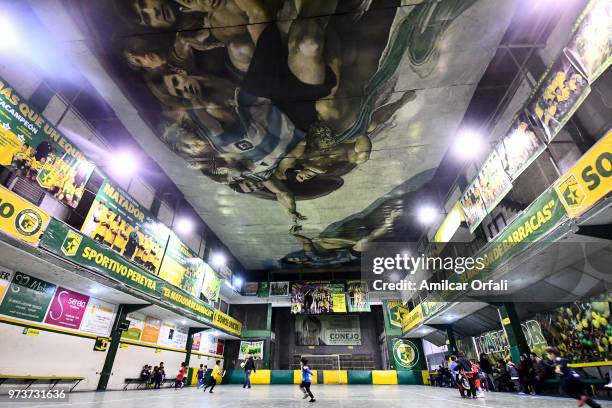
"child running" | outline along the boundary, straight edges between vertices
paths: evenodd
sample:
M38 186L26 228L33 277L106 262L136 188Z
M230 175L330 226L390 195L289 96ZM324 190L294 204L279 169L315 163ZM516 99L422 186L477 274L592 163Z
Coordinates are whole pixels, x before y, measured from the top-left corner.
M553 347L551 347L546 349L549 359L552 360L556 367L555 372L560 375L560 382L562 390L571 397L578 400L578 406L582 407L585 403L592 408L601 408L601 406L589 397L584 390L584 386L580 379L580 375L568 366L569 360L560 356L559 350Z
M302 377L302 381L300 385L300 388L304 394L303 399L310 397L309 402L315 402L316 400L310 389L312 381L311 377L315 374L309 369L307 360L303 357L300 362Z
M183 363L181 363L181 367L179 372L176 378L175 387L173 388L178 389L182 389L184 386L184 380L186 376L186 365L183 361Z
M212 372L209 384L204 387L203 391L206 392L207 388L210 387L210 389L209 393L213 393L213 390L215 386L219 383L221 383L222 379L225 374L225 372L223 372L222 374L220 365L221 361L217 360Z

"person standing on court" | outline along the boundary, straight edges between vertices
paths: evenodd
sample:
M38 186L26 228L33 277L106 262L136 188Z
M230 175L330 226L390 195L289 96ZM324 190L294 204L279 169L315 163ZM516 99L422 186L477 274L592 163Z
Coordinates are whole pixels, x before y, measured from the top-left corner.
M250 355L244 364L245 376L245 380L243 386L243 388L251 388L251 384L250 379L251 373L255 373L256 369L253 357L254 356Z
M182 389L184 385L184 380L186 376L186 363L182 362L181 365L179 372L176 378L175 385L174 389Z
M313 394L310 389L312 382L311 378L314 374L309 368L307 364L308 363L306 359L302 358L300 362L302 377L302 381L300 385L300 388L304 394L303 400L310 397L309 402L315 402L316 400Z

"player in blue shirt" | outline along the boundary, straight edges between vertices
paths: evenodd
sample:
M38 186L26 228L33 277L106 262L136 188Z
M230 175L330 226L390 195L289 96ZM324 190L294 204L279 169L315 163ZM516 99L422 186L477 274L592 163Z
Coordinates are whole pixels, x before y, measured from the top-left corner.
M311 398L309 402L315 402L316 400L310 389L310 388L312 382L311 378L314 374L309 368L307 364L308 363L306 359L302 358L300 362L301 371L302 377L302 381L300 385L300 388L304 394L303 400L309 397Z
M578 405L581 407L585 404L593 408L601 408L601 406L589 397L584 390L584 386L580 379L580 375L570 367L568 366L569 360L560 356L559 350L553 347L551 347L546 349L549 359L552 360L555 366L555 372L560 375L560 384L563 391L571 397L579 401Z

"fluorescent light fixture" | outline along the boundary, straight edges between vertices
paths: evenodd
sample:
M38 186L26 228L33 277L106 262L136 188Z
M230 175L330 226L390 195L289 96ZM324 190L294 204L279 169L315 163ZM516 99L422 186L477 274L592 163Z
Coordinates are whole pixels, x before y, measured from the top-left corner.
M0 50L16 50L19 46L19 36L16 30L9 17L5 15L0 17Z
M138 166L138 161L134 155L128 151L120 151L115 153L111 158L109 156L110 166L114 174L120 177L129 177L136 173Z
M185 320L181 320L181 324L183 325L187 324L187 321Z
M479 156L482 152L484 150L485 144L484 140L481 134L473 130L463 130L458 135L454 142L453 148L455 156L463 160L473 159Z
M184 233L188 233L192 231L193 229L193 223L190 219L186 218L179 218L176 223L176 227L179 232Z
M99 291L99 289L95 287L91 287L89 290L89 293L94 294L98 293Z
M226 256L221 253L215 253L212 258L212 262L213 266L220 267L225 265L226 261Z
M438 216L438 210L434 207L430 205L424 205L417 210L417 216L420 223L427 225L431 224L435 221Z

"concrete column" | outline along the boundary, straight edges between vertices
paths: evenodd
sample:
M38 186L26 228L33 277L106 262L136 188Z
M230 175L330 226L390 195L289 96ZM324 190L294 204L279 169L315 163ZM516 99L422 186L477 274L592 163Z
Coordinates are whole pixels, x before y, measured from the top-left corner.
M521 326L521 323L518 317L514 303L503 303L499 309L500 316L503 327L506 333L510 349L510 353L514 362L517 363L520 361L520 355L524 353L529 353L530 349L528 343Z

